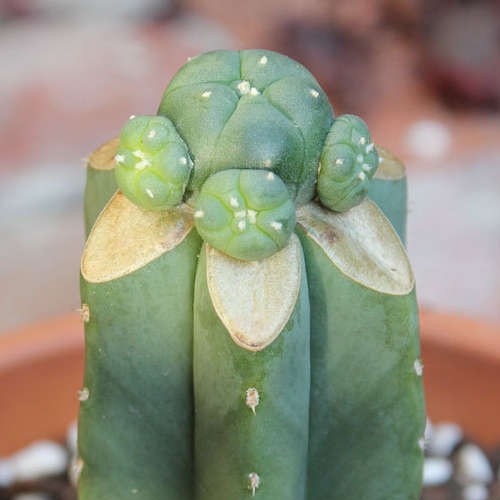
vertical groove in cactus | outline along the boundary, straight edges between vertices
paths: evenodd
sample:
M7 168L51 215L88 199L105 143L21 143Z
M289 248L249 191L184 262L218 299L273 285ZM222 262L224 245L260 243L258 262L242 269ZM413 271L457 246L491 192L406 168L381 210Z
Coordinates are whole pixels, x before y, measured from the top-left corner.
M196 414L195 433L196 499L201 500L222 499L243 500L253 496L265 500L296 500L305 498L307 462L310 372L309 349L309 306L306 277L300 245L295 236L290 242L297 250L283 254L280 270L289 269L291 273L298 264L301 276L297 283L298 298L286 324L275 340L262 350L257 351L237 345L215 311L207 282L207 261L211 257L206 247L201 251L196 277L194 308L194 381ZM259 288L246 288L246 294L238 297L239 302L276 300L280 297L269 297L282 292L272 284L280 277L270 275L260 276L260 267L247 263L248 271ZM263 322L273 321L275 312L263 305L262 314L253 319L257 331ZM258 404L252 409L248 397L250 389L255 389L259 396ZM228 285L239 288L229 268L224 278Z
M80 393L79 450L83 465L78 487L80 500L160 500L247 500L418 500L420 492L423 457L421 446L425 422L415 283L404 247L406 224L406 180L402 164L383 148L375 147L365 122L349 114L335 119L328 99L313 76L301 65L284 56L266 50L213 51L188 61L173 78L162 97L157 117L139 117L134 126L127 122L121 151L115 139L90 156L85 194L85 221L88 237L81 264L81 291L85 325L86 361L84 382ZM149 167L179 182L173 191L156 186L161 203L153 205L140 177ZM161 141L150 124L167 124L169 140ZM152 154L157 149L167 153L159 159ZM117 192L115 173L123 188Z
M406 236L407 216L407 182L405 168L401 160L394 155L389 150L377 145L377 150L379 154L379 167L368 189L368 195L381 209L391 222L402 242L406 245L407 235Z

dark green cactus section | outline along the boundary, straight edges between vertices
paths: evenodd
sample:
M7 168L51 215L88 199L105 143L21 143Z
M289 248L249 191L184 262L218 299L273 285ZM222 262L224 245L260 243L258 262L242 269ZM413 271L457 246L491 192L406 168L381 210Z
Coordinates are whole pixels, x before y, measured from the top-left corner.
M271 255L286 245L295 225L295 206L284 183L273 173L260 170L238 170L232 169L219 172L208 178L197 197L194 215L197 229L204 240L219 250L238 259L251 260L259 260Z
M140 207L151 210L162 210L178 206L183 200L185 191L192 169L192 163L187 146L179 136L172 123L167 118L159 116L132 116L123 128L120 137L120 143L115 158L116 166L115 171L117 183L121 191L132 201Z
M407 201L407 179L404 165L399 159L387 150L377 145L377 149L379 156L379 167L368 188L368 195L381 209L390 221L398 234L402 242L406 245L407 237L407 214L408 210Z
M334 211L342 212L360 203L367 194L369 182L378 167L378 155L365 122L355 115L344 115L336 118L327 137L321 157L321 168L318 180L318 193L322 204Z
M232 168L268 169L279 175L299 203L307 202L313 196L319 157L325 139L333 119L333 112L326 96L313 76L300 64L280 54L263 50L225 51L221 50L207 53L193 59L184 65L174 77L167 88L160 105L159 113L171 119L180 135L189 145L196 168L187 190L197 193L208 176L217 171Z
M200 244L196 231L192 231L180 245L133 273L104 283L91 283L82 278L81 289L82 300L89 308L89 321L85 326L86 354L84 385L80 396L79 433L79 453L84 465L79 481L79 500L124 500L128 499L157 500L162 498L185 500L192 498L193 476L192 449L193 427L192 372L192 307L195 266Z
M236 345L215 311L207 286L206 267L206 252L202 248L196 276L194 311L194 380L196 413L195 434L196 500L247 500L253 496L263 500L300 500L305 498L307 460L310 371L309 350L309 307L305 269L302 262L302 282L297 303L290 319L277 339L260 352L252 352ZM259 395L254 411L246 401L252 389L256 389ZM252 300L250 292L247 300Z

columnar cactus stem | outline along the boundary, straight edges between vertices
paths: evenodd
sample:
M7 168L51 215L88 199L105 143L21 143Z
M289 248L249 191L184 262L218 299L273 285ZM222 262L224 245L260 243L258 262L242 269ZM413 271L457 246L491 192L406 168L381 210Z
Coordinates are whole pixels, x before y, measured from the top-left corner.
M406 245L406 239L407 213L408 209L407 204L407 182L405 168L401 160L385 148L377 145L376 147L379 155L379 167L368 189L368 195L381 209L391 222L398 234L402 242Z
M191 498L193 465L192 448L193 431L192 368L192 305L196 257L201 243L191 222L181 214L170 215L141 211L119 194L113 198L97 221L87 243L82 260L81 294L90 311L89 322L85 324L86 358L84 385L86 396L80 403L79 428L79 453L84 465L79 481L79 499L98 500L153 499L166 498L180 500Z
M424 431L425 417L420 374L414 370L414 361L419 360L418 321L413 277L404 249L387 221L371 202L367 201L344 214L336 214L308 205L299 213L299 231L306 259L311 309L311 409L308 490L308 500L358 498L397 499L418 499L421 479L422 453L418 443ZM324 297L336 297L328 301Z
M305 498L307 463L310 371L309 350L309 304L307 292L307 281L300 244L295 234L285 249L261 263L240 263L206 246L202 249L197 270L194 305L194 380L196 413L195 439L196 499L201 500L248 499L251 494L262 500L295 500Z
M90 155L87 162L87 173L84 200L84 211L85 233L87 237L97 217L117 189L117 185L115 177L115 160L114 160L119 142L119 138L115 138L105 143Z
M86 338L86 368L80 398L79 448L82 470L79 485L79 500L220 500L361 500L418 500L420 488L425 417L414 278L403 246L407 200L404 168L383 149L375 147L365 122L351 114L335 118L326 96L313 76L300 64L268 50L215 51L190 60L173 79L162 98L158 116L138 116L127 122L119 140L104 147L90 159L86 192L86 225L93 225L83 254L81 270L82 312ZM379 202L388 218L366 195Z

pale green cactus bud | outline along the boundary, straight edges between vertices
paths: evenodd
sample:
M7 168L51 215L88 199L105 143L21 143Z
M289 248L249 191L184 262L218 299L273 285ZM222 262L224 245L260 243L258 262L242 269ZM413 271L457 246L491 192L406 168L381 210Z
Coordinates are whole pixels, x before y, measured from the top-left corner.
M217 173L208 178L204 184L197 198L194 216L197 229L203 239L217 249L235 258L245 260L260 260L273 254L284 247L287 243L295 225L295 206L283 181L274 173L261 170L245 170L229 169Z
M378 166L378 155L365 122L357 116L351 115L343 115L335 120L327 137L320 161L320 170L317 189L322 204L334 211L343 212L360 203L367 194L369 183Z
M183 200L185 190L190 177L193 164L186 145L169 119L159 116L132 116L123 127L120 137L120 143L115 157L116 167L115 172L118 185L122 192L133 202L142 208L153 210L161 210L170 208L180 204Z

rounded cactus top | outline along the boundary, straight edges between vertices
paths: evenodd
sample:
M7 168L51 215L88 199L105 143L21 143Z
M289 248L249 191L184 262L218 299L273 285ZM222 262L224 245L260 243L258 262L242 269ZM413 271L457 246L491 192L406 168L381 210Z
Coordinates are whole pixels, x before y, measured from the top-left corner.
M206 53L190 60L178 71L165 91L158 113L170 119L189 148L194 167L187 189L191 193L197 194L205 180L215 172L228 169L267 169L278 175L287 186L292 197L299 203L304 203L313 198L319 160L323 145L333 120L333 112L327 97L312 74L299 63L283 55L268 50L245 50L241 51L220 50Z

